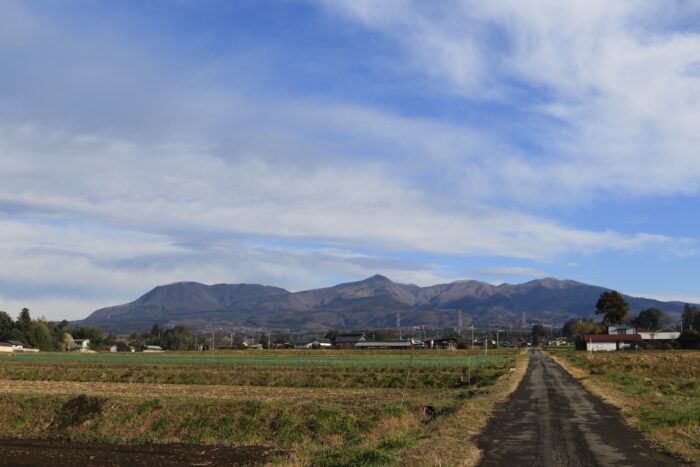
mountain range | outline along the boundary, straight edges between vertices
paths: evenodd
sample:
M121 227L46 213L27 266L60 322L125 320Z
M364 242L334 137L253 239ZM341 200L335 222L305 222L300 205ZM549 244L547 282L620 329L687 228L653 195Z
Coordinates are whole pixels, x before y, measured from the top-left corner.
M223 284L209 285L193 282L180 282L157 287L131 303L99 309L74 325L94 325L105 331L124 333L149 329L154 324L167 327L183 324L205 331L217 329L242 331L249 330L264 330L284 332L397 328L397 315L402 327L424 326L429 329L456 328L461 310L462 325L522 327L523 321L560 325L572 318L593 317L596 303L601 294L609 289L569 280L540 279L521 284L492 284L474 280L465 280L425 287L396 283L379 274L364 280L294 293L278 287L255 284ZM680 302L666 302L624 295L633 313L652 307L661 308L672 320L677 320L684 304Z

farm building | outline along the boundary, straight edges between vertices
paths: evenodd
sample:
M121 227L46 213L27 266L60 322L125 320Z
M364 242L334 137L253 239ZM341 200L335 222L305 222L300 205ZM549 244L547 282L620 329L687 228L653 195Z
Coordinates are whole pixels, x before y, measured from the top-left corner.
M627 350L634 350L637 344L642 340L640 334L600 334L596 335L585 335L586 349L588 351L604 351Z
M452 350L456 349L456 338L447 337L449 338L431 339L429 343L429 347L433 349L439 349Z
M333 341L333 345L337 348L344 348L348 349L352 348L357 342L366 341L368 340L364 333L344 333L338 335Z
M312 347L312 342L310 341L304 341L300 342L296 342L294 345L294 349L311 349Z
M561 337L556 337L558 338L550 339L547 345L552 346L564 346L569 345L567 338Z
M73 348L69 350L79 351L83 352L88 350L90 342L90 339L74 339L73 342Z
M311 343L311 348L316 349L328 349L332 348L333 344L331 340L326 338L315 338Z
M676 331L677 332L662 331L658 331L653 333L649 332L639 332L639 334L643 340L648 341L652 341L665 340L665 341L678 339L681 333Z
M161 346L155 345L147 345L143 347L143 352L150 353L159 352L163 352L163 348Z
M8 340L0 343L0 352L19 352L24 351L27 346L23 343L19 341L12 340Z
M354 348L359 349L405 349L424 348L425 346L424 342L414 339L409 339L405 340L398 340L376 341L359 341L354 344Z

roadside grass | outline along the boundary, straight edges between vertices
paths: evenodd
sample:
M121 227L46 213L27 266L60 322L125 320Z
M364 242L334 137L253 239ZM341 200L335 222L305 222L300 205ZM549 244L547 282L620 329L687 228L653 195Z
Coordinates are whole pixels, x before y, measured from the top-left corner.
M596 352L591 356L584 351L559 350L549 349L555 360L576 377L592 392L605 401L620 408L630 424L641 431L655 445L689 462L700 464L700 351L646 351L624 352Z

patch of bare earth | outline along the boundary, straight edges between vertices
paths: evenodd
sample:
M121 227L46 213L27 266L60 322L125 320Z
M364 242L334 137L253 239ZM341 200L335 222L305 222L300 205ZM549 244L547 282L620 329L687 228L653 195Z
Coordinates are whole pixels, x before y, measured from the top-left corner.
M2 465L22 466L75 465L110 467L123 466L154 466L158 465L179 466L257 465L265 464L274 456L283 455L281 451L265 446L218 447L171 444L167 445L152 444L148 445L115 445L46 440L33 440L1 439L0 444L0 455Z

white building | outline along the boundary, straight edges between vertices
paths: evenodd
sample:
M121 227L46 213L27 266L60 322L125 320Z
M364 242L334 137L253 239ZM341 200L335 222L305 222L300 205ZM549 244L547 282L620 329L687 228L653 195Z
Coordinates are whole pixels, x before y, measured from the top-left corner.
M636 348L637 343L641 341L641 336L638 334L600 334L598 335L586 335L584 336L586 343L587 351L605 351L628 350L632 350Z
M680 338L680 332L659 331L654 333L650 332L639 332L639 334L643 340L647 341L656 340L674 340Z
M73 349L83 352L87 351L89 349L90 339L74 339L73 344L74 342L74 346Z

